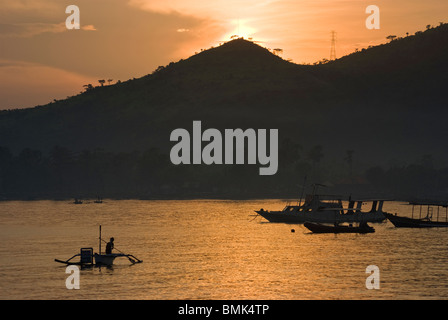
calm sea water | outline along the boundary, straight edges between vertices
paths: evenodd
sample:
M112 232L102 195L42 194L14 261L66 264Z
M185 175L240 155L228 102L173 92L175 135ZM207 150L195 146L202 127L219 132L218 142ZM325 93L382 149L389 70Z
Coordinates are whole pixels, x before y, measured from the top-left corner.
M60 201L0 202L0 299L268 299L281 300L304 299L446 299L448 295L448 229L397 229L389 222L374 225L376 233L363 235L347 234L311 234L301 225L267 223L262 217L254 218L253 210L261 208L270 209L282 209L286 202L279 200L234 201L199 200L183 201L122 201L106 200L103 204L86 203L78 205ZM68 290L65 285L66 266L53 262L55 258L65 260L77 253L81 247L93 247L98 250L98 225L102 225L103 238L114 237L116 248L132 254L143 260L142 264L131 265L127 259L117 260L113 268L88 268L80 271L80 290ZM377 265L380 271L380 290L366 290L366 267L370 265ZM393 202L385 205L384 210L410 216L410 207Z

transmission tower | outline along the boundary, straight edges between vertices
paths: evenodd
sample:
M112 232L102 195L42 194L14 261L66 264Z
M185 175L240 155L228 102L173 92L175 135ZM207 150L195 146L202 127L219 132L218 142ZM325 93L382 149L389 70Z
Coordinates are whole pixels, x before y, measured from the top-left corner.
M336 33L335 31L331 31L331 45L330 56L330 60L335 60L336 58Z

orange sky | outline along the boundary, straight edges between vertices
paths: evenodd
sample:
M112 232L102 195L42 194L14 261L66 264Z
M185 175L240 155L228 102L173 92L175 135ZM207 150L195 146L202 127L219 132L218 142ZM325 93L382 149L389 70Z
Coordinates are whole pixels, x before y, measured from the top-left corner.
M386 42L385 36L392 34L400 36L425 29L426 24L437 25L441 22L448 22L448 0L300 0L281 1L271 0L94 0L0 0L0 109L30 107L79 93L83 85L89 83L97 84L98 79L125 80L146 75L159 66L188 57L201 49L213 46L235 34L254 38L264 47L284 49L283 58L292 60L297 63L311 63L330 56L330 32L335 29L338 38L336 50L337 58L348 54L356 49ZM65 9L70 4L78 5L81 13L81 30L66 30L65 25L66 16ZM381 9L381 30L369 30L365 28L366 7L373 4Z

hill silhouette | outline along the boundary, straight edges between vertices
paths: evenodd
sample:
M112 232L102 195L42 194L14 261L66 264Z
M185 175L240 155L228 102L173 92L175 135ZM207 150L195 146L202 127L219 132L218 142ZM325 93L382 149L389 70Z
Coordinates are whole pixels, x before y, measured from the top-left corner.
M0 143L9 160L24 150L39 150L44 158L53 159L58 147L69 152L70 156L95 152L130 155L135 153L157 154L155 163L170 167L168 153L173 144L169 140L170 132L177 128L191 129L193 120L201 120L204 128L279 128L281 166L289 167L270 179L282 184L292 173L294 182L289 185L293 189L304 174L313 174L322 179L340 180L348 172L347 165L362 173L368 168L400 164L407 165L430 159L431 166L443 165L448 159L448 152L442 143L448 132L445 121L448 112L445 85L448 75L448 26L444 24L418 34L360 51L330 62L314 65L300 65L285 61L259 45L243 39L233 40L218 47L203 51L187 59L161 67L147 76L108 86L94 88L74 97L29 109L0 112ZM210 174L227 170L223 167L203 169L204 180ZM194 169L176 167L180 174ZM230 169L240 176L243 167ZM312 157L313 152L319 154L319 149L323 156ZM350 149L353 159L346 158ZM114 191L117 196L124 194L120 191ZM250 168L244 172L256 172ZM168 190L173 183L167 183Z

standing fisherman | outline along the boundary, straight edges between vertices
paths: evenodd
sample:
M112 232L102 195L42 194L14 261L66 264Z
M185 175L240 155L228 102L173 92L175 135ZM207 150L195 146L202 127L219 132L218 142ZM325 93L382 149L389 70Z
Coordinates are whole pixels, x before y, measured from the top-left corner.
M111 239L110 237L110 241L107 243L106 248L106 254L111 254L112 252L113 247L114 249L114 239L113 237Z

